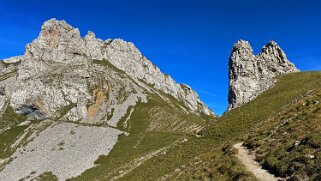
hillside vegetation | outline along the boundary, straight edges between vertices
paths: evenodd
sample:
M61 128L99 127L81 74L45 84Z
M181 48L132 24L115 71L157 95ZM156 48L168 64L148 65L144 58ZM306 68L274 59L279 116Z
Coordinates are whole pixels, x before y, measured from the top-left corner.
M249 171L248 172L236 157L232 145L243 140L248 147L256 151L256 158L266 168L281 177L290 176L295 179L310 178L316 180L320 179L320 151L321 145L319 132L320 130L321 72L304 72L278 77L276 85L259 96L254 100L238 108L232 110L217 118L186 114L183 104L172 97L161 94L148 94L148 103L139 103L134 107L129 108L126 114L117 125L117 129L124 131L115 145L107 156L101 155L95 162L95 167L87 170L81 175L70 180L197 180L257 180ZM7 158L13 150L7 152L8 145L12 144L23 131L27 127L21 127L17 133L14 126L13 128L0 134L4 141L1 147L1 158ZM25 117L16 117L15 125L22 122ZM55 179L56 175L46 174L44 179ZM2 123L5 124L4 119L10 114L10 107L7 114L2 115ZM16 135L9 133L12 130Z
M304 180L308 179L313 180L320 180L321 178L321 125L321 89L313 89L301 98L296 100L292 103L281 109L279 113L271 117L255 127L246 140L245 145L255 151L256 151L256 159L266 168L270 170L278 176L287 177L296 180Z
M188 142L182 145L176 147L170 150L166 154L158 156L145 162L123 178L125 180L138 180L142 179L153 180L161 178L170 180L174 179L183 180L189 179L202 180L206 179L221 180L229 180L233 179L240 180L256 180L249 172L248 173L234 155L234 151L231 145L237 142L244 140L248 137L248 133L256 129L258 125L266 121L271 117L280 114L285 107L291 105L303 96L314 90L321 90L321 85L320 81L321 77L321 72L305 72L301 73L295 73L277 78L277 82L275 86L256 98L255 100L229 112L214 121L209 121L208 126L202 138L190 137ZM306 124L303 126L309 126Z
M177 146L183 144L189 136L197 133L206 123L205 119L195 115L188 115L178 106L182 106L180 102L168 96L166 101L158 95L150 94L149 97L148 103L140 103L134 107L128 110L127 114L120 121L117 126L118 129L126 132L126 134L120 135L118 142L112 150L107 156L101 155L95 163L97 166L86 171L78 177L69 180L90 180L94 178L100 180L121 179L128 174L133 173L132 171L151 158L159 155L166 154L167 150ZM167 95L160 95L165 97Z
M27 119L26 118L25 116L19 115L15 113L14 112L10 106L9 105L1 116L0 119L0 129L1 127L0 138L1 142L0 143L0 159L4 159L11 155L15 149L11 147L17 139L24 131L27 127L28 126L22 125L24 126L19 126L19 122L20 123Z

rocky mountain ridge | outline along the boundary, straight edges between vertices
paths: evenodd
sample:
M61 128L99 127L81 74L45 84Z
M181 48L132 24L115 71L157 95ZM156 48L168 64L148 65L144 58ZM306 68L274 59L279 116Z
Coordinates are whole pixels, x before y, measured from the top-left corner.
M230 57L229 62L229 92L228 97L229 105L228 109L230 110L240 106L252 100L264 91L268 89L273 86L275 81L274 76L281 75L299 71L295 66L295 65L288 60L284 52L276 42L271 41L266 45L264 46L259 54L255 56L252 48L248 41L240 40L234 44Z
M96 169L102 169L103 174L97 175L112 181L114 169L119 169L118 174L122 175L123 167L132 162L141 164L152 157L161 154L171 147L185 143L186 137L201 134L207 121L214 118L214 113L200 100L198 96L188 85L178 84L169 76L163 73L145 57L141 53L133 44L119 39L103 41L95 37L94 33L90 32L84 37L80 36L79 30L62 21L51 19L43 24L39 36L31 43L26 46L24 55L6 59L0 62L0 180L42 180L38 177L49 174L50 180L64 180L81 176L86 172L91 172ZM112 157L115 162L105 161L106 157ZM136 164L131 166L132 170ZM106 167L110 168L107 172Z
M51 19L43 24L38 38L26 46L26 50L24 56L12 57L3 61L7 64L17 63L16 76L10 78L10 83L15 82L15 90L12 95L6 96L7 101L16 111L24 114L32 112L37 118L46 117L60 117L57 111L72 104L76 105L72 112L67 114L73 115L74 120L84 119L88 117L87 103L94 102L95 95L91 95L90 87L97 87L95 81L100 82L101 76L105 77L105 79L110 79L114 76L101 75L104 71L95 69L98 67L92 66L93 62L98 63L107 63L124 72L132 79L138 80L135 83L150 85L157 91L161 91L183 102L188 111L199 114L214 115L214 113L200 100L198 96L189 86L181 84L177 84L171 77L163 73L145 57L141 53L132 43L120 39L110 40L103 40L96 38L94 32L89 32L83 39L78 29L72 27L64 21L59 21L55 19ZM134 92L141 95L137 89L141 89L141 86L133 85L129 87L136 87ZM9 85L4 83L3 87L6 89ZM104 85L100 85L105 89L111 89ZM60 79L58 84L54 79ZM51 79L45 81L39 79ZM119 94L115 91L114 96Z

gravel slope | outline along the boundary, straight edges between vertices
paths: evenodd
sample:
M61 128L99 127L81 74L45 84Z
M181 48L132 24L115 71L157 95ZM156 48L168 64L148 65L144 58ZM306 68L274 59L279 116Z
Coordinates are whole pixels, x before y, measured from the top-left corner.
M10 181L13 180L18 180L32 174L30 172L36 172L28 180L45 172L51 172L59 178L59 180L66 180L67 178L74 177L80 174L84 171L94 166L94 162L100 155L107 155L116 143L119 136L122 132L116 129L111 128L88 126L83 126L71 123L60 123L49 127L42 132L31 142L26 146L17 150L13 155L14 160L10 163L0 172L0 180Z

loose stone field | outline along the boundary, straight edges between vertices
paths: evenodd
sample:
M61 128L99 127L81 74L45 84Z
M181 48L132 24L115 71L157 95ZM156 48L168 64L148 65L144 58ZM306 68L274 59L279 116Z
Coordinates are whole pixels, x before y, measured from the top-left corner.
M8 164L0 173L0 180L4 180L8 181L26 178L29 180L45 172L51 172L61 180L77 176L86 170L94 166L94 162L100 155L107 155L116 143L119 136L122 132L116 129L103 127L86 126L70 123L59 123L49 127L43 131L31 142L24 147L18 149L13 155L13 161Z

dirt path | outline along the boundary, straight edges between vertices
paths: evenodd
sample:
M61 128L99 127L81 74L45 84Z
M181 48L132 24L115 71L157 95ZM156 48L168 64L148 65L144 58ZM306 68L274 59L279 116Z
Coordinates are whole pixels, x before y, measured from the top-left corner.
M262 169L260 165L255 161L255 156L252 154L251 154L249 150L242 145L244 143L238 143L232 146L238 151L237 155L236 155L245 166L246 169L254 174L257 179L261 181L274 181L283 180L280 178L276 177L268 172L267 170Z

